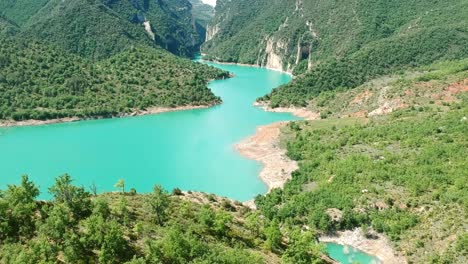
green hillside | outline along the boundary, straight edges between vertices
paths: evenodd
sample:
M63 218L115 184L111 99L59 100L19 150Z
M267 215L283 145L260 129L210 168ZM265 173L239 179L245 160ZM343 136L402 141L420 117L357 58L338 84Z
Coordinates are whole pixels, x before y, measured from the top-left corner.
M289 157L298 161L300 169L292 173L292 180L286 183L284 190L278 189L267 195L257 197L256 204L268 219L282 223L283 228L307 225L312 230L325 233L361 227L365 235L372 237L372 230L385 234L392 242L394 248L405 256L409 263L465 263L468 252L466 241L468 236L466 228L468 202L467 159L464 153L468 145L466 134L468 126L467 116L468 68L467 60L420 67L416 72L406 72L373 80L355 89L336 91L321 94L310 103L309 110L320 111L322 120L292 122L284 129L282 143ZM388 109L395 112L385 114Z
M0 3L0 16L3 16L8 19L19 25L23 25L35 14L50 1L48 0L36 0L32 1L26 0L2 0Z
M26 120L31 119L43 120L67 117L80 117L84 118L117 116L157 106L172 107L190 105L209 105L219 103L220 99L212 94L206 86L208 80L227 77L225 72L172 55L160 49L148 48L133 48L105 60L96 63L47 45L42 42L18 40L5 38L0 40L0 119Z
M256 64L290 70L299 76L295 81L276 90L270 95L261 99L270 102L272 107L293 105L306 106L309 100L323 91L339 88L350 88L355 87L374 77L421 65L426 65L438 60L447 60L465 58L468 54L468 33L467 2L462 0L441 1L405 0L385 1L381 0L371 1L354 0L350 1L271 1L221 1L216 8L216 16L209 28L213 36L203 47L203 52L207 53L209 58L224 61Z

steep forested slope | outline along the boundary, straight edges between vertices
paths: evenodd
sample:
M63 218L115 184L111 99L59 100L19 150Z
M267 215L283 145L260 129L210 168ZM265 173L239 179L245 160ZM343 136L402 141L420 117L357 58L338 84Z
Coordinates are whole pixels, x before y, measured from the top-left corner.
M185 56L193 55L201 41L200 36L196 33L197 27L191 12L191 5L187 0L169 1L109 0L78 0L18 1L0 0L0 29L0 120L21 120L34 119L43 120L67 117L77 117L84 118L117 116L147 109L151 107L170 107L192 105L211 105L221 102L205 85L211 79L227 77L227 73L171 55L168 51Z
M200 30L198 23L193 19L191 4L186 0L170 1L165 0L155 1L131 0L78 0L18 1L1 0L0 6L4 7L0 14L21 26L24 35L37 37L59 45L65 49L86 57L97 59L102 59L117 53L132 45L144 45L151 46L158 45L177 55L192 56L204 39L204 32Z
M468 19L466 15L468 11L468 2L460 0L443 1L403 0L385 1L381 0L369 1L358 0L348 1L316 1L288 0L279 1L219 1L216 11L216 16L208 30L208 41L202 49L210 58L225 61L256 64L286 70L293 70L296 75L305 74L292 83L274 91L272 95L262 99L270 101L272 106L287 105L306 105L308 100L322 91L331 89L355 87L376 76L402 69L430 63L437 60L459 59L468 56L468 48L466 44L468 37Z

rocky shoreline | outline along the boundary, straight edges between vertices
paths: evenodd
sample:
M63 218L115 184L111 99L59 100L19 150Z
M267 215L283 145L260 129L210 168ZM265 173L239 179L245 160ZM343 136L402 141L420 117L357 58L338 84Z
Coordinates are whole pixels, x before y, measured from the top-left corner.
M259 175L262 180L268 187L268 192L275 188L282 188L286 181L291 178L291 173L298 169L297 162L290 159L286 154L286 150L279 146L280 141L281 129L289 123L289 121L284 121L258 127L255 134L243 140L235 145L235 149L243 156L249 159L255 160L262 163L263 167ZM261 108L266 111L274 112L291 113L296 116L308 120L315 120L319 118L319 113L315 113L303 108L270 108L265 104L255 103L253 105Z
M350 230L338 232L333 235L321 236L319 239L320 242L327 243L335 243L356 248L370 255L377 257L381 263L390 264L403 264L407 263L406 259L400 255L396 255L394 251L391 246L391 244L385 236L379 234L374 232L371 238L367 238L359 227L354 230Z
M263 109L264 111L282 113L290 113L297 117L302 118L306 120L316 120L320 118L320 113L318 112L313 112L306 108L284 107L273 108L269 107L267 102L256 102L255 101L254 106Z
M260 173L260 177L268 187L269 192L270 191L275 188L281 188L288 179L290 179L292 172L298 169L297 162L289 159L286 155L286 150L279 147L279 137L281 132L281 128L285 126L288 122L278 122L271 124L258 127L255 135L251 136L236 144L235 149L246 158L258 161L262 163L263 167Z
M5 121L0 121L0 127L7 127L30 126L35 126L51 124L80 121L89 120L105 119L106 117L85 118L73 117L68 117L66 118L62 118L46 120L33 120L15 121L11 120ZM214 104L209 105L191 106L183 106L171 108L169 107L154 107L143 110L135 111L130 113L122 114L108 118L122 118L126 117L148 115L157 114L169 112L181 111L199 109L208 108L214 106Z

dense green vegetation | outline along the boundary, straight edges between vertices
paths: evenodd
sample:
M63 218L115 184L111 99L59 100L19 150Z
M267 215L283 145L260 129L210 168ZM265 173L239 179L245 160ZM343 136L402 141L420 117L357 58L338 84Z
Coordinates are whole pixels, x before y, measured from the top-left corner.
M198 47L204 41L204 31L198 24L192 22L192 13L191 4L186 0L170 1L166 0L154 1L132 0L83 0L65 1L59 0L19 1L1 0L0 5L0 15L14 22L21 27L23 37L34 37L42 39L60 46L64 49L92 59L103 59L118 53L134 45L160 46L175 54L185 56L191 56L198 51ZM146 31L143 25L145 21L149 22L152 36Z
M209 80L227 77L227 73L171 55L158 47L183 56L193 56L202 40L197 32L199 24L193 23L191 4L185 0L172 1L108 0L88 0L66 1L59 0L29 1L18 1L2 0L0 6L0 120L25 120L32 119L43 120L68 117L90 118L118 116L146 110L152 107L171 107L193 105L212 105L220 102L220 98L216 97L205 85ZM148 33L143 25L145 21L149 23Z
M66 175L57 178L55 184L48 189L54 200L47 202L34 201L39 192L36 186L24 175L20 185L11 185L0 194L0 262L5 263L135 263L275 263L279 262L279 258L274 252L281 247L281 235L277 226L237 203L203 194L182 193L177 188L171 195L156 185L152 194L138 195L134 191L94 196L81 187L73 186L70 176ZM299 255L304 260L316 258L322 250L315 242L312 233L295 233L293 244L285 253L284 263L295 263ZM196 203L196 200L209 199L209 205Z
M265 65L268 56L266 52L267 42L273 43L273 52L279 56L284 69L294 69L294 73L299 76L292 83L274 90L272 94L261 99L270 102L272 107L293 105L306 106L308 101L323 91L341 88L354 88L373 78L417 66L426 65L438 60L448 60L465 58L468 54L467 42L468 34L467 2L462 0L441 1L407 0L386 1L382 0L369 1L357 0L343 2L318 0L310 1L286 0L288 1L219 1L216 11L216 16L211 26L218 29L217 34L203 46L203 51L211 58L223 61L247 63Z
M49 0L37 0L33 1L25 0L2 0L0 3L0 16L4 16L12 21L16 24L21 25L25 24L29 19L43 7L46 5Z
M18 120L37 119L41 120L68 117L107 117L130 113L157 106L170 107L190 105L207 105L219 103L220 99L212 94L206 86L207 80L227 77L227 73L205 65L194 63L189 60L176 57L160 49L142 48L133 48L98 63L67 53L40 42L3 38L0 43L0 119Z
M264 216L285 226L298 226L307 225L311 228L325 233L361 227L365 233L369 228L387 235L398 249L413 263L466 263L467 250L465 245L468 201L467 158L465 154L468 144L466 133L468 125L467 84L468 73L465 62L435 64L425 68L430 71L417 74L409 73L402 78L385 82L378 80L360 88L359 92L345 91L334 92L318 98L314 104L322 111L332 110L330 117L340 117L354 105L357 97L361 99L359 111L374 103L371 94L379 91L379 87L371 89L378 84L388 86L384 100L404 100L406 108L384 116L331 119L291 123L284 132L284 143L290 157L299 162L300 168L282 190L278 189L267 195L257 197L256 203ZM370 95L364 100L363 94Z
M106 58L124 50L131 45L144 45L151 46L158 45L177 55L192 56L198 49L198 45L202 42L192 22L191 4L186 0L172 1L85 0L70 1L51 0L44 7L34 12L23 12L23 16L30 15L22 27L25 35L32 35L44 40L60 45L64 49L89 58L96 59ZM35 5L27 4L21 5L17 4L13 10L5 10L6 17L16 17L17 13L21 13L22 8L34 10ZM147 33L143 24L146 20L150 23L150 29L154 37Z

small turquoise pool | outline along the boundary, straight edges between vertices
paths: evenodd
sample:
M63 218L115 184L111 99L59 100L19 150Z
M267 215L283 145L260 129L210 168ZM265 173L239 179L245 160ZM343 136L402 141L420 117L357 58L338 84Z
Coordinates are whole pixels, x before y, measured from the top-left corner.
M330 257L339 262L343 264L353 264L357 263L362 264L374 264L381 263L378 258L367 254L355 248L350 246L333 243L326 243L327 251Z

